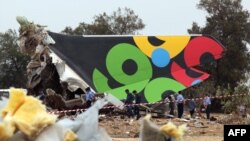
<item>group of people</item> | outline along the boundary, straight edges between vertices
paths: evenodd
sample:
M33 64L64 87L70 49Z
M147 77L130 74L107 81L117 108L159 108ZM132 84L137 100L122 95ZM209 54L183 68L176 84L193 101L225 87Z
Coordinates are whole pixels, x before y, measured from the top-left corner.
M126 99L124 100L124 104L125 102L127 108L126 109L127 115L130 119L136 116L137 121L141 116L140 115L139 105L136 105L141 103L141 98L140 94L138 94L136 90L134 90L131 92L127 89L126 88L125 92L127 95ZM166 102L164 103L168 103L169 109L169 114L173 116L175 115L175 107L177 107L177 116L178 118L182 118L184 111L184 106L186 102L186 101L180 90L176 95L176 97L172 94L166 97L164 101ZM95 98L95 94L92 90L91 92L90 86L85 89L86 96L85 94L86 106L86 108L92 107L91 106ZM202 105L206 113L207 119L210 119L211 103L211 99L208 94L206 94L203 100L203 101ZM193 118L197 107L197 105L195 100L192 96L187 102L188 102L187 105L190 113L190 117ZM71 99L74 98L74 92L71 92L65 91L68 92L67 99ZM66 84L65 83L64 88L68 88ZM84 93L82 90L81 93Z
M137 92L136 90L132 91L132 94L127 88L125 91L127 95L127 96L124 102L127 106L126 105L127 109L126 107L127 112L127 116L130 118L132 118L136 116L137 121L141 116L140 115L140 113L139 106L134 104L140 104L141 102L141 97ZM85 98L86 104L86 108L92 107L91 106L95 99L95 93L92 91L90 87L87 87L85 90L86 93Z
M127 95L127 96L124 102L125 102L127 109L126 107L127 111L127 115L129 118L133 118L135 115L137 120L141 117L140 114L139 106L135 104L140 104L141 102L141 97L137 92L136 90L132 91L132 94L127 88L125 91Z
M176 96L176 101L174 95L169 95L169 96L165 98L165 102L168 103L170 111L169 110L169 114L173 116L174 115L174 111L176 104L177 106L177 114L178 118L182 118L184 110L184 104L185 106L186 101L183 96L183 94L179 91ZM208 94L206 94L203 100L202 106L204 107L206 114L207 119L210 119L211 105L211 99ZM187 102L188 102L187 105L190 113L190 117L193 118L197 107L197 105L195 100L192 96Z
M193 96L189 100L186 100L181 92L182 91L179 91L176 96L176 98L173 94L166 97L164 101L167 103L168 103L169 109L169 114L173 116L175 115L175 107L177 107L177 116L178 118L182 118L184 111L184 106L186 102L190 113L190 117L193 118L194 116L194 114L197 108L197 104ZM135 90L131 92L127 89L125 91L127 95L126 99L124 101L125 103L127 108L126 109L127 115L129 118L133 118L135 115L137 120L141 117L140 114L139 106L136 104L140 104L141 102L141 96ZM211 99L208 94L206 94L202 102L202 109L200 109L201 111L204 107L206 114L206 118L209 119L210 119L211 106Z

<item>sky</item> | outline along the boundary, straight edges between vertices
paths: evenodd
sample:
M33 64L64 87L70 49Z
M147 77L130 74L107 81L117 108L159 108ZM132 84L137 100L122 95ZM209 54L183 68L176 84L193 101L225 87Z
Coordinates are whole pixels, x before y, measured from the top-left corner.
M28 18L28 20L41 25L48 25L47 30L48 29L54 32L60 32L67 26L75 27L81 22L91 23L94 16L105 12L109 14L118 9L118 7L124 8L125 7L132 9L143 21L146 26L140 33L146 35L180 35L187 34L187 29L191 27L191 26L194 21L200 25L204 27L206 19L206 12L197 8L198 0L0 0L0 32L4 32L10 29L18 29L19 25L16 21L16 16L24 16ZM242 4L244 8L250 11L250 0L243 0Z

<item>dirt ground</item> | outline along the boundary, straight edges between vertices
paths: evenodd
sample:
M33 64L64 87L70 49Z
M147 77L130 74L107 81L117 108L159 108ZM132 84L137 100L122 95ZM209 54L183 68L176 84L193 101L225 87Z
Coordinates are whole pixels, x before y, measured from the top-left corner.
M177 125L185 124L186 122L188 129L185 133L184 137L184 141L200 141L198 140L207 141L222 141L223 137L224 119L228 117L228 115L220 114L212 114L212 115L215 119L215 121L210 121L204 118L196 117L195 119L189 120L181 120L177 118L168 119L166 118L152 118L152 121L158 125L161 126L165 124L170 121ZM113 139L115 141L137 141L139 136L140 124L141 120L131 119L126 118L128 117L120 116L104 116L100 118L100 126L104 128ZM185 116L184 117L184 119L188 119ZM240 120L238 119L233 119L238 121Z

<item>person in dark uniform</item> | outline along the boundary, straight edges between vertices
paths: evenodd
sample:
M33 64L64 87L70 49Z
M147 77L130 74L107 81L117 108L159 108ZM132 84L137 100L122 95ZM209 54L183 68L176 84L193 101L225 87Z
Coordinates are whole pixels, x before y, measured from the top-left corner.
M130 118L134 116L133 110L133 106L132 106L134 99L134 97L132 93L131 94L127 88L125 91L127 95L127 97L125 101L125 103L127 106L127 116Z
M134 113L136 116L137 121L141 116L140 115L139 103L140 105L141 102L141 97L138 93L137 95L137 91L135 90L134 89L133 94L135 97L135 104L138 104L134 106Z

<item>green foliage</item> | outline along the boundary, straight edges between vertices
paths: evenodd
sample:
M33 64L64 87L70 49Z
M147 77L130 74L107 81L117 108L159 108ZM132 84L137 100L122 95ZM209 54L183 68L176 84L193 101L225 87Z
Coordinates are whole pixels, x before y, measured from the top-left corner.
M67 34L74 35L116 35L135 34L140 30L144 28L145 26L140 18L134 12L134 11L128 8L123 8L125 9L118 8L118 10L113 12L112 14L108 15L105 12L94 17L94 21L90 24L83 22L78 25L74 30L70 27L66 27L62 32Z
M246 96L242 96L230 97L222 99L222 103L223 107L222 107L225 113L237 112L240 105L246 105L248 108L250 105L250 96L248 95ZM229 96L232 94L234 95L245 94L249 94L249 89L247 85L244 84L246 83L241 83L240 85L239 83L237 87L235 87L234 92L230 93L228 89L218 89L218 95Z
M8 30L8 31L4 33L0 33L0 87L1 89L6 88L8 88L12 86L17 87L25 87L26 85L26 68L28 61L28 57L23 55L18 51L17 40L17 34L16 32L12 30Z
M244 10L241 4L241 0L200 0L199 5L198 3L198 8L205 10L208 14L206 20L206 24L204 27L200 27L197 23L193 23L192 27L187 31L192 34L194 33L197 34L208 34L214 37L220 41L224 45L226 49L221 60L217 62L217 69L206 67L204 68L209 68L215 83L215 87L221 86L224 88L228 86L232 91L237 85L239 81L246 79L246 74L250 69L249 61L250 59L250 55L246 47L246 43L250 43L250 23L249 12L246 10Z

